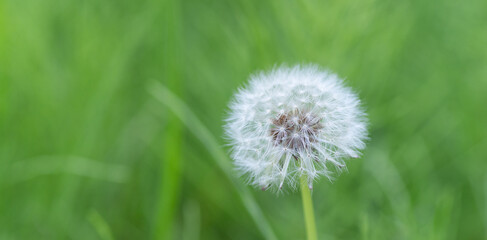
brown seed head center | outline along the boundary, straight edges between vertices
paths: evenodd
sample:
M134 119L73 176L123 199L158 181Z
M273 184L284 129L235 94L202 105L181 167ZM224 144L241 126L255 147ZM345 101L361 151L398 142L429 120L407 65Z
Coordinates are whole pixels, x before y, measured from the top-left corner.
M274 119L272 121L273 126L271 127L270 134L276 146L279 145L294 152L305 149L309 149L312 143L317 141L318 133L323 127L320 122L321 119L309 112L305 112L297 110L294 110L287 113L281 114Z

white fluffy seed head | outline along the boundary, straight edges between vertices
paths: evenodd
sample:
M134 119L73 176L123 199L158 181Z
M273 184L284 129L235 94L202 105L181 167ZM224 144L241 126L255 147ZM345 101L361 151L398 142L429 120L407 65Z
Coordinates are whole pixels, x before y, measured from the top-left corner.
M282 66L276 68L269 72L262 72L252 76L247 86L239 90L230 105L230 113L226 121L226 133L232 147L231 155L236 166L242 175L247 176L250 184L265 189L282 189L285 183L293 189L302 175L307 176L309 188L312 184L320 175L332 179L329 167L334 165L339 171L345 168L344 160L351 157L356 158L360 155L360 151L365 147L364 140L367 136L366 121L365 115L360 106L360 101L352 90L344 86L342 80L332 73L313 65L298 66L289 68Z

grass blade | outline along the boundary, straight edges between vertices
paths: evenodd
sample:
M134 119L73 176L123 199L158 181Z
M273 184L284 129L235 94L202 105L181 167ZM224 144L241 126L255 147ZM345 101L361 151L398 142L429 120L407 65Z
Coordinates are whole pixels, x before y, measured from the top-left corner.
M112 233L112 232L108 224L105 220L100 214L100 213L93 209L89 212L89 213L87 217L90 222L91 223L102 240L112 240L114 239Z
M191 110L188 106L167 88L160 83L154 81L148 88L148 91L158 100L169 108L181 121L185 125L187 129L199 139L209 152L215 161L216 164L230 180L236 188L239 195L244 205L257 226L266 239L277 239L270 225L262 213L262 211L246 186L233 176L230 163L226 153L222 150L215 137L204 125Z

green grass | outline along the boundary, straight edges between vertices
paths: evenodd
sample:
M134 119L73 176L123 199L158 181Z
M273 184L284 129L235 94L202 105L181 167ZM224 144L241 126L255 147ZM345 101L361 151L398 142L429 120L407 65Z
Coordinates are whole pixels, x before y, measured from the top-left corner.
M243 1L158 1L154 0L130 1L0 0L0 239L266 239L275 235L279 239L306 239L300 193L275 194L246 187L232 169L222 131L227 104L235 90L255 71L272 68L276 64L317 63L338 73L360 94L370 118L370 140L362 158L348 161L348 170L331 183L324 179L314 185L313 199L318 235L322 239L487 239L487 47L487 2L482 0L394 1L363 0Z

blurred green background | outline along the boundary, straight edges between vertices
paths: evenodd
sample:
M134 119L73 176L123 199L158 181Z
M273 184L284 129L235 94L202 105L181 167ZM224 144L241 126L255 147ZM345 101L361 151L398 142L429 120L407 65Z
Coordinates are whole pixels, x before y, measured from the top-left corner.
M0 239L263 239L275 236L279 239L305 239L300 193L275 194L245 187L232 170L222 129L227 104L235 90L255 71L270 69L276 64L316 63L332 69L360 94L370 118L370 140L362 158L348 161L348 170L333 183L323 180L317 183L313 195L319 237L323 239L487 239L487 0L391 1L370 0L236 1L206 0L167 1L153 0L0 0Z

